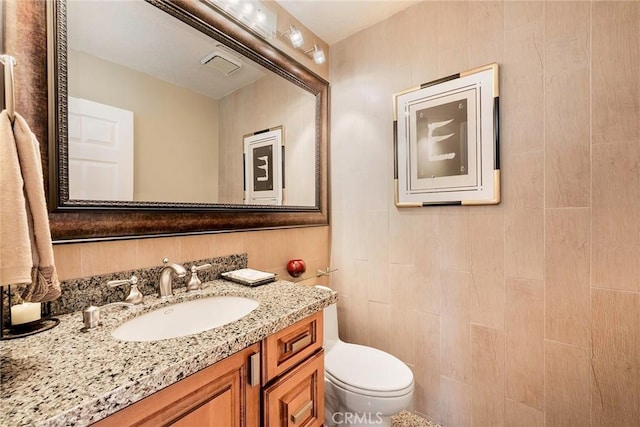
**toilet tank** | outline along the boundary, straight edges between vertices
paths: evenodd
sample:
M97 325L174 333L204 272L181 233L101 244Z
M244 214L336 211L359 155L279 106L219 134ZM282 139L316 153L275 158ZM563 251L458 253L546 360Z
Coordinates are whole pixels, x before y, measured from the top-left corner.
M323 309L324 338L323 346L327 352L339 339L338 324L337 305L334 303ZM323 290L332 291L330 288L320 285L316 285L315 287Z

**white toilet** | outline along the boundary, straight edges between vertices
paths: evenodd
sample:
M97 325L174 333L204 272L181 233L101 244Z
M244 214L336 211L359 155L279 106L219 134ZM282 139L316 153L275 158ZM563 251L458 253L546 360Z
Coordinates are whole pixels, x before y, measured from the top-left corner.
M325 388L325 426L331 427L340 426L390 426L390 416L402 411L411 405L414 387L413 373L402 361L383 351L365 346L347 343L340 340L338 334L337 308L335 303L324 309ZM316 287L329 290L321 285Z

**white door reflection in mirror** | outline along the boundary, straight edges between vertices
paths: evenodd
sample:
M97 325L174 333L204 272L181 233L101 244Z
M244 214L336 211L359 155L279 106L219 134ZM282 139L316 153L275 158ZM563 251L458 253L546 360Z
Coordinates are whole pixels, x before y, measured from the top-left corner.
M283 205L283 192L284 183L283 178L283 165L284 159L282 154L284 150L283 137L283 126L244 136L245 204L270 205Z
M129 201L133 200L134 181L133 176L133 112L80 98L69 97L69 191L70 199L85 200L110 200Z

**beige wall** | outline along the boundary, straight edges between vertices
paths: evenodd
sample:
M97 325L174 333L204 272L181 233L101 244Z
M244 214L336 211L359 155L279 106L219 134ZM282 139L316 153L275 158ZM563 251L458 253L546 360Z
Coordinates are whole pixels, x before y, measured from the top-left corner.
M285 187L284 205L315 206L315 97L281 77L270 73L266 77L219 100L220 125L219 142L220 171L219 182L219 191L220 203L242 204L244 195L243 190L243 163L244 135L282 125L285 148Z
M134 111L134 200L145 201L188 202L199 202L216 203L218 187L218 104L216 100L180 87L151 76L79 51L69 50L69 95L78 97Z
M119 241L54 245L54 252L58 274L62 280L161 265L163 257L169 257L172 261L183 262L246 252L248 255L249 267L274 272L283 280L293 280L286 271L286 265L289 259L301 258L307 262L307 272L300 278L306 284L326 283L326 278L315 278L317 269L327 269L329 256L329 227L308 227L289 229L243 232L159 238L136 239Z
M640 426L640 2L548 2L427 1L331 46L332 118L332 266L339 268L331 282L341 293L340 313L343 338L388 350L412 366L416 379L415 410L447 426L563 426ZM500 102L503 203L490 207L436 207L400 210L393 206L392 163L392 94L406 88L494 61L501 65Z

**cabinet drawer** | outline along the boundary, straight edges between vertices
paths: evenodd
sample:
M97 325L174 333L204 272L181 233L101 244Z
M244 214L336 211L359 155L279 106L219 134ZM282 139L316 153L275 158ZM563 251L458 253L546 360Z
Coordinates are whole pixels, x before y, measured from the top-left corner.
M322 350L277 381L263 392L263 406L264 425L271 427L311 427L322 426L324 419L324 351Z
M273 379L290 369L322 347L323 343L323 312L320 311L266 338L263 342L263 383L266 384Z

